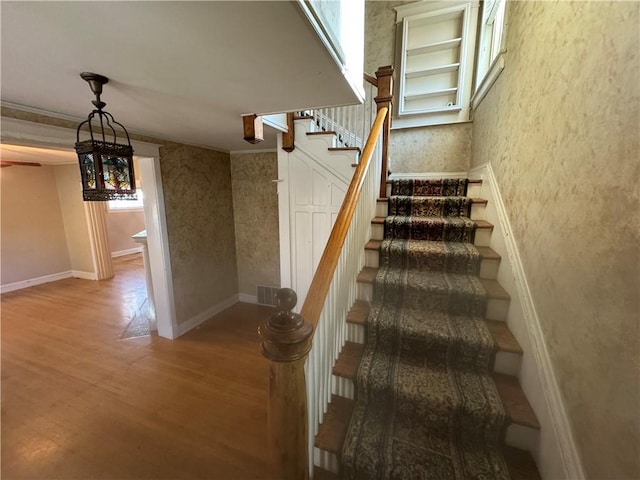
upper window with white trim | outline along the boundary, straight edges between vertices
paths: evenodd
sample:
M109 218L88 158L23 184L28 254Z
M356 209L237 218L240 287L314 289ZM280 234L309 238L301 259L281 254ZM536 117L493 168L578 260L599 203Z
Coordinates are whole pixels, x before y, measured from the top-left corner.
M469 121L470 103L479 1L421 1L396 8L400 42L398 94L393 127L397 128L463 122Z
M143 192L141 188L137 188L136 191L137 200L121 200L123 199L109 200L108 203L108 211L112 212L116 211L123 211L142 210L144 205L143 200Z
M504 43L505 34L506 10L507 0L485 0L483 5L480 29L477 67L474 98L473 99L473 109L477 106L504 68L504 58L502 54L506 51Z

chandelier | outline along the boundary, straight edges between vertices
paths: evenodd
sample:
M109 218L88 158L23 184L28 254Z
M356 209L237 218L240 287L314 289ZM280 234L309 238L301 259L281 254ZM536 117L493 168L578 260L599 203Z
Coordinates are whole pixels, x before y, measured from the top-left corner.
M86 72L79 74L89 85L96 98L92 103L96 108L88 115L87 119L78 125L75 149L78 157L81 174L83 191L83 199L87 201L136 200L135 176L133 169L133 151L127 130L122 124L116 121L112 115L103 109L106 105L100 98L103 85L108 82L108 78L98 74ZM119 143L115 126L126 135L126 144ZM80 141L81 131L84 125L88 126L89 139Z

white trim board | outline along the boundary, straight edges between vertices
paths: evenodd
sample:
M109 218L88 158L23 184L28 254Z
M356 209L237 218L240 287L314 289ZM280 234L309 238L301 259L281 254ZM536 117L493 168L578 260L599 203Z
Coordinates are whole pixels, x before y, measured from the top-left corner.
M77 278L89 280L96 280L96 272L89 272L73 270L69 270L67 271L51 274L11 283L3 285L0 285L0 294L6 293L34 286L57 281L69 278Z
M503 258L503 263L509 263L528 336L529 348L524 348L526 357L529 354L533 357L532 368L525 368L526 358L520 376L521 385L538 416L542 426L542 438L537 461L542 478L559 478L563 473L565 478L580 480L585 478L581 460L549 354L534 300L527 281L519 250L515 241L506 208L499 189L497 181L491 165L487 164L469 170L469 178L482 179L487 188L484 195L492 198L485 198L494 206L498 221L493 235L501 234L508 258ZM556 465L560 462L564 471L559 473ZM545 401L534 400L540 397L540 390ZM554 441L554 445L544 444ZM516 303L512 297L512 306Z
M239 293L238 296L238 301L240 302L253 304L257 304L258 303L257 299L258 300L256 295L245 294L243 293Z
M115 258L128 255L137 253L141 253L143 250L143 246L138 246L140 247L135 247L127 249L111 252L111 258Z
M388 178L389 180L400 179L429 179L452 178L465 178L468 176L467 172L424 172L420 173L391 173Z
M206 310L196 315L185 322L177 324L177 336L180 336L197 327L217 314L239 302L239 295L235 294L220 302L210 307Z

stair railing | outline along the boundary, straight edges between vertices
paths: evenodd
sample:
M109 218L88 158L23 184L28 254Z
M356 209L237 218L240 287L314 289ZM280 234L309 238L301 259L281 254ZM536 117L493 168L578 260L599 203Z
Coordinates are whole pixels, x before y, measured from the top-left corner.
M356 300L357 290L356 277L364 264L364 246L370 238L372 220L381 186L386 188L385 137L388 143L392 95L392 67L383 67L376 72L378 79L377 112L358 164L299 315L292 312L296 302L295 292L289 289L281 289L278 293L278 313L269 318L260 328L263 354L270 360L269 411L269 448L273 478L288 480L308 479L313 467L314 440L332 395L332 368L345 342L347 312Z

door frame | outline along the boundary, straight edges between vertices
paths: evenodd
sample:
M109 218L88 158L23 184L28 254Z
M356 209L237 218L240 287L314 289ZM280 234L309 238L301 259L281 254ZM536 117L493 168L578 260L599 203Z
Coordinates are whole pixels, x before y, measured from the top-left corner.
M179 335L176 319L170 258L164 200L159 159L159 144L132 140L131 143L139 160L140 172L145 184L145 202L144 211L155 305L158 335L170 339L175 339ZM1 138L2 142L26 146L46 148L71 149L76 141L76 129L55 126L7 117L2 117L2 125ZM92 244L92 249L99 248Z

